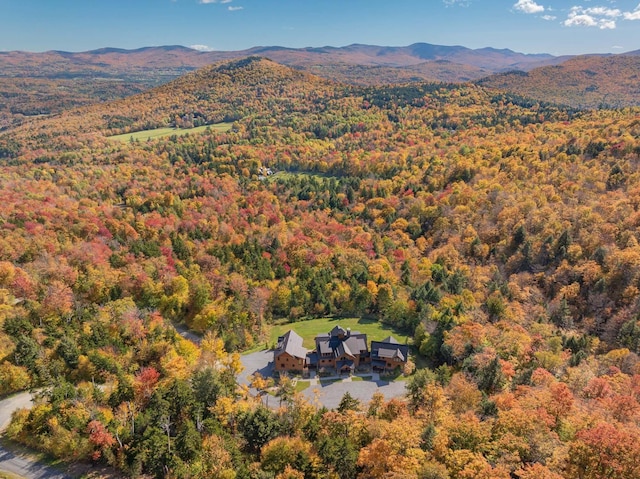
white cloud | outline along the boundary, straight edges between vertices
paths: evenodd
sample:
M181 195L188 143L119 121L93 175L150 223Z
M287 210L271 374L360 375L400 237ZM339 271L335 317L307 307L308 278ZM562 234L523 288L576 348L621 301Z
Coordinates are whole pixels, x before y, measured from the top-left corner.
M542 15L541 18L548 21L552 21L557 19L557 17L553 15Z
M518 2L513 5L513 8L518 11L529 14L540 13L545 11L545 7L536 3L534 0L518 0Z
M623 50L624 48L623 46L615 45L611 47L613 51L614 50Z
M571 8L567 18L564 22L564 25L570 27L576 26L595 27L604 30L616 28L616 19L621 17L626 18L629 12L623 13L621 10L598 6L596 7L583 8L582 6L575 6Z
M581 26L594 27L598 25L598 23L595 18L589 15L585 14L580 14L576 12L570 12L569 16L564 22L564 26Z
M443 0L443 3L448 7L460 6L461 7L468 7L471 3L472 0Z
M640 4L632 11L622 11L617 8L611 8L599 6L586 8L579 6L575 6L571 8L567 18L564 22L564 25L569 27L576 26L596 27L604 30L609 29L616 29L616 19L633 20L640 20Z
M208 52L206 51L211 51L215 50L213 48L206 45L200 44L193 44L195 45L190 45L189 48L199 51Z
M589 15L602 16L614 18L621 16L621 11L618 9L611 9L604 7L592 7L584 9L584 12Z
M599 24L599 28L602 29L614 29L616 28L616 24L615 20L600 20Z
M237 11L242 10L245 8L241 6L229 6L228 9L230 11Z
M231 0L198 0L198 3L203 4L209 4L218 3L223 4L230 3L233 1Z
M634 11L630 12L624 12L623 16L625 20L640 20L640 3L635 9Z

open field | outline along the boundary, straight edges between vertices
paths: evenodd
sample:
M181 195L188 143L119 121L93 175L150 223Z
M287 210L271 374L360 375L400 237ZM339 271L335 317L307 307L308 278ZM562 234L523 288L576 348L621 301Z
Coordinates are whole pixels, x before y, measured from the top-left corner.
M272 175L267 178L271 181L280 180L287 180L292 178L303 177L313 177L321 180L325 180L334 179L339 180L339 177L335 176L330 176L324 173L317 172L303 171L279 171Z
M188 134L205 132L208 129L217 132L226 132L231 128L232 124L230 123L217 123L219 124L207 125L191 128L174 128L170 127L166 128L161 128L150 130L146 130L118 135L108 137L109 139L122 142L130 142L132 138L134 140L145 141L149 139L155 139L174 135L181 136Z
M314 338L321 333L327 333L337 325L367 334L368 341L375 340L381 340L391 335L401 343L409 342L409 338L406 334L392 328L373 319L359 318L322 318L310 320L276 325L271 327L269 338L269 346L276 345L277 338L290 329L292 329L304 339L303 346L312 350L315 346Z

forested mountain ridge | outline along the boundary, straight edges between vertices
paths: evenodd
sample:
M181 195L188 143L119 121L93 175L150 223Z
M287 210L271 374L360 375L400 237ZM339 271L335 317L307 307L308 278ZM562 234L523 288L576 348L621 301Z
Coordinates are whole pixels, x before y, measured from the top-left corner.
M523 68L554 60L550 55L525 55L506 50L485 49L473 50L462 47L448 47L421 43L405 47L388 47L357 45L339 48L331 47L296 49L279 47L255 47L248 50L235 52L204 52L180 46L147 47L134 50L109 48L77 53L57 51L39 53L23 52L0 52L0 129L19 123L33 116L55 114L70 108L126 97L170 81L188 72L219 61L258 55L335 80L358 84L377 84L422 81L468 81L477 79L505 68Z
M570 66L562 76L564 86L556 82L557 73L547 79L549 68L533 74L527 82L522 82L523 73L500 75L505 72L527 72L540 67L563 64L570 56L556 57L546 54L524 54L505 49L486 48L472 49L460 46L447 46L418 43L403 47L396 47L355 44L343 47L295 48L273 47L258 47L236 52L204 52L181 46L146 47L135 50L108 48L85 52L0 52L0 129L23 122L34 116L55 114L67 109L126 97L170 81L188 72L222 60L259 56L336 81L358 85L380 85L430 81L455 82L484 81L486 85L505 89L510 92L548 102L563 102L586 108L598 107L604 101L609 106L624 106L637 104L637 95L624 92L627 85L633 85L635 72L623 64L615 66L617 55L590 55L594 62L611 58L609 69L617 75L622 86L616 86L609 78L602 82L597 78L583 85L580 76L591 74L600 67L584 67L592 72L583 73ZM635 52L630 52L624 56L633 56Z
M536 68L528 72L518 71L491 75L476 82L480 85L514 93L533 99L585 109L604 108L617 108L640 105L640 56L632 52L626 55L604 56L581 56L570 59L558 65Z
M134 50L107 48L84 52L71 52L53 51L40 53L22 52L0 52L0 63L2 67L2 76L17 77L32 76L52 78L63 75L67 77L99 73L111 76L127 71L154 70L172 68L199 68L218 61L244 58L250 56L263 56L289 66L344 64L371 66L402 67L420 64L429 61L447 61L492 71L497 71L507 68L527 68L554 61L554 56L546 54L528 55L509 50L492 48L472 49L460 46L447 46L417 43L403 47L380 46L356 44L342 47L324 47L290 48L274 46L255 47L241 51L199 51L181 46L146 47Z
M51 385L45 402L14 420L11 436L66 458L105 461L133 475L148 473L159 477L326 478L626 478L637 476L639 447L640 251L638 230L640 133L637 108L580 112L485 89L477 85L417 84L405 86L359 87L336 84L257 58L215 65L142 95L31 121L0 136L0 375L5 393L32 385ZM231 353L263 343L273 319L297 321L329 315L368 315L412 334L421 369L408 381L408 402L378 398L362 409L347 398L337 411L323 411L295 397L286 381L280 386L285 406L274 412L260 406L233 382L239 359ZM190 126L198 119L205 124L234 119L231 130L124 143L109 140L108 135L164 125ZM164 321L180 322L208 334L200 349L176 336ZM277 172L270 178L260 174L265 166ZM103 392L92 381L110 384Z

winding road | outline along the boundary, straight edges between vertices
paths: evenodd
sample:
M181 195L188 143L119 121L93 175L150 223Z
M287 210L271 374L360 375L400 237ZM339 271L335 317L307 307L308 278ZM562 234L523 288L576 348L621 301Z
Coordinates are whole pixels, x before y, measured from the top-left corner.
M17 445L11 445L0 440L0 472L8 472L26 479L73 479L79 475L65 472L58 468L47 465L28 453L28 450ZM27 391L0 400L0 436L10 422L12 413L18 409L29 408L33 406L33 395ZM175 325L176 329L180 335L196 344L200 344L202 338L190 331L184 325Z
M344 394L348 392L355 398L365 403L369 401L375 392L382 392L387 399L404 395L406 391L404 382L391 382L372 380L355 382L347 381L321 383L302 392L311 401L318 400L325 406L329 408L336 408ZM0 472L9 472L27 479L72 479L80 474L69 473L46 464L29 454L27 450L18 446L7 445L0 441ZM240 357L245 368L238 378L239 383L249 385L249 375L259 371L264 377L271 376L273 351L261 351ZM27 392L23 392L4 399L0 401L0 435L9 424L13 412L19 409L32 407L33 394ZM181 336L196 344L201 344L202 338L190 331L183 325L174 325Z
M7 472L29 479L71 479L72 477L57 469L41 462L29 455L19 452L17 447L16 450L10 449L0 442L0 471ZM28 392L24 392L7 398L0 402L0 433L4 430L10 422L12 413L18 409L29 408L33 405L32 400L32 394Z

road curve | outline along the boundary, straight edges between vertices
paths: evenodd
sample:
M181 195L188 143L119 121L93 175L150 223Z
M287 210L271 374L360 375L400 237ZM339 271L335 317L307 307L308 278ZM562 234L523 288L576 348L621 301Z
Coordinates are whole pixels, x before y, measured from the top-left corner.
M0 441L0 472L8 472L22 477L26 479L73 479L79 474L72 474L66 473L57 468L50 466L39 461L30 455L16 452L22 448L9 448ZM25 408L30 409L33 405L33 395L28 392L23 392L4 399L0 401L0 437L4 430L9 424L14 411ZM198 345L202 342L202 338L189 330L185 325L174 325L178 333L186 339ZM118 477L113 474L112 477Z
M0 442L0 471L9 472L28 479L73 479L68 475L56 468L47 465L29 456L9 449ZM12 413L19 409L33 407L32 394L28 392L23 392L4 399L0 403L0 433L4 430L10 422Z

